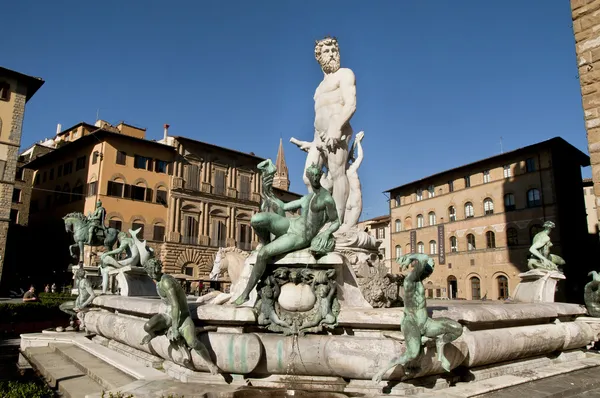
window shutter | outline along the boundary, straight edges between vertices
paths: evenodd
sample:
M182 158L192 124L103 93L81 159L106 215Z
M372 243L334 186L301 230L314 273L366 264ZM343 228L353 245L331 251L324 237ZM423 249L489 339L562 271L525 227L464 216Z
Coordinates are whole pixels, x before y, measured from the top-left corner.
M147 162L147 169L148 171L152 171L153 169L153 159L151 158L146 158Z
M130 199L132 195L131 192L131 185L127 184L125 184L124 187L124 192L123 197L129 199Z
M173 175L173 162L169 162L167 166L167 171L168 175Z
M149 202L152 202L153 194L153 190L150 188L146 188L146 198L145 200Z

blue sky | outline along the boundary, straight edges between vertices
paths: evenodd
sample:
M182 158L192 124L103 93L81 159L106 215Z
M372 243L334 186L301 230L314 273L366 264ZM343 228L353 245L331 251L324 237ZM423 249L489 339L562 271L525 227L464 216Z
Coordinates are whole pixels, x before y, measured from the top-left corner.
M163 123L170 123L172 135L183 135L274 159L279 139L283 136L293 192L306 193L301 177L305 154L287 141L292 136L310 141L313 133L313 92L323 76L313 56L314 40L328 34L339 37L342 66L352 68L357 76L358 108L352 122L355 131L365 130L365 160L360 169L365 207L362 218L371 218L388 212L387 200L382 191L434 173L499 153L501 136L505 152L559 135L586 153L587 147L568 1L528 0L483 1L479 0L299 1L156 1L52 1L21 0L2 4L4 34L0 36L0 65L46 79L46 83L27 106L22 147L54 134L58 122L65 128L82 121L93 123L99 108L100 118L115 123L122 120L148 129L148 138L160 138Z

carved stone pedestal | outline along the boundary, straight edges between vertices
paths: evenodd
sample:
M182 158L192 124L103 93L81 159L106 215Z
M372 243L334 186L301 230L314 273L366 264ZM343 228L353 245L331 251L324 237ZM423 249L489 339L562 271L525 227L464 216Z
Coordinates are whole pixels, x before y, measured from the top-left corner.
M535 269L518 275L521 277L521 282L517 285L514 296L514 301L517 302L529 303L546 302L554 302L557 281L565 279L565 277L563 273L555 271L548 271Z
M122 296L157 296L156 286L152 279L148 276L146 272L142 267L126 266L126 267L115 269L109 271L110 289L113 294L119 294Z

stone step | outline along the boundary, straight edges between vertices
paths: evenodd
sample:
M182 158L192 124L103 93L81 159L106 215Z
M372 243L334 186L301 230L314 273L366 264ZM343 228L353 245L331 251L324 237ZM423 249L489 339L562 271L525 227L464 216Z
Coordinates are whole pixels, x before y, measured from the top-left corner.
M60 394L66 398L84 398L88 394L101 393L104 389L101 385L97 383L66 358L55 352L54 347L28 347L23 353L34 367L44 378L51 388L57 389Z
M68 360L76 366L79 370L83 372L97 383L106 389L116 389L137 380L134 377L130 376L108 364L104 361L98 358L76 346L71 344L51 344L57 354Z

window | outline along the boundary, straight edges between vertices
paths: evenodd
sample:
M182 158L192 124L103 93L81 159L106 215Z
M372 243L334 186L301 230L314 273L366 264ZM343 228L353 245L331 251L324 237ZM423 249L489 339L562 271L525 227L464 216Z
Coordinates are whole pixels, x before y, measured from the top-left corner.
M470 218L474 217L474 210L473 205L471 202L467 202L465 205L465 218Z
M198 165L194 164L184 165L184 171L185 189L194 191L198 191L200 186L200 169Z
M165 173L167 172L167 168L168 162L162 160L156 159L154 163L154 171L158 173Z
M182 243L189 244L196 244L197 242L199 231L199 223L197 219L193 216L189 215L185 215L183 221L183 230Z
M494 206L493 202L491 198L487 198L485 199L484 200L484 214L487 215L492 215L494 212Z
M401 197L400 195L396 195L395 200L395 205L396 207L401 205Z
M86 158L86 156L85 155L76 159L76 171L80 170L85 168Z
M534 188L527 191L527 207L534 207L541 206L541 200L540 191Z
M146 197L146 188L142 186L131 186L131 199L134 200L140 201L144 201Z
M138 240L142 241L143 240L144 230L144 224L140 222L133 222L132 225L132 230L134 231L138 229L140 229L139 233L137 235Z
M435 196L435 189L434 185L430 185L428 188L428 197L430 197L430 198Z
M417 252L423 254L424 254L424 243L422 242L418 242L417 247Z
M214 179L214 193L217 195L225 195L226 181L226 174L224 170L217 169L215 170Z
M1 82L3 83L0 83L0 100L7 101L9 101L10 97L10 87L9 83L5 82Z
M504 165L503 168L504 178L508 178L511 177L511 170L510 165Z
M13 190L12 199L12 203L20 203L21 201L21 190L16 188L14 189Z
M395 232L400 232L402 230L401 225L402 225L401 220L397 219L395 221Z
M429 212L428 215L429 221L429 225L432 226L436 225L436 217L435 212Z
M252 241L252 231L250 226L246 224L239 224L239 233L238 246L240 249L248 251L251 250Z
M422 193L422 189L418 189L416 192L416 200L419 201L423 199Z
M112 228L116 229L120 231L122 228L122 221L121 221L117 219L111 219L110 221L109 219L108 225L111 229Z
M476 250L475 237L473 234L468 234L466 238L467 238L467 250L470 251Z
M526 172L533 172L536 170L536 166L535 161L533 158L530 158L526 159Z
M448 184L449 192L453 192L454 190L454 188L453 181L448 181Z
M376 231L376 239L384 239L385 237L385 229L382 227L378 227Z
M118 151L116 155L116 164L122 165L126 165L126 157L127 159L126 153L122 151Z
M49 180L53 180L54 178L54 168L52 168L51 170L50 168L49 176Z
M148 158L138 155L134 155L134 168L139 169L146 169L148 165Z
M510 211L514 211L516 208L515 203L515 199L513 194L512 193L508 193L504 195L504 202L505 210L506 212Z
M99 156L99 152L98 151L94 151L92 155L92 164L96 164Z
M156 192L156 203L162 204L165 205L167 204L167 191L159 188Z
M164 241L165 231L165 226L164 226L157 224L155 226L154 224L153 236L153 240L158 241Z
M483 182L485 183L489 183L490 181L490 172L489 170L485 170L484 172L483 170Z
M498 299L507 299L509 296L508 285L508 281L507 277L503 276L498 276L497 278L498 290Z
M87 197L94 196L97 194L97 181L93 181L93 182L88 183L87 190Z
M437 242L435 240L431 240L429 243L430 254L434 255L437 254Z
M16 209L11 209L10 212L10 223L15 224L17 224L19 219L19 211Z
M184 269L184 271L185 275L194 277L194 266L186 266Z
M22 168L20 166L16 171L15 178L16 180L23 181L23 174L24 172Z
M495 235L493 231L487 231L486 234L486 245L488 249L491 248L495 248Z
M470 176L465 176L464 178L465 188L469 188L471 185L470 180Z
M227 230L226 225L224 219L212 219L212 238L211 240L212 246L221 247L226 247Z
M518 233L517 229L511 227L507 229L507 245L510 246L517 246L518 244Z
M455 236L451 236L450 238L450 242L451 252L457 252L458 250L457 239Z
M83 190L84 192L84 187L82 183L81 182L77 182L77 183L71 192L71 200L74 201L82 200L84 199L84 195Z
M386 259L386 253L385 248L379 248L379 252L381 256L381 258Z
M449 218L450 222L452 222L456 221L456 210L454 206L450 206L448 209Z
M61 177L62 176L63 166L64 165L59 165L57 168L57 177Z
M122 183L113 181L109 181L107 187L107 196L119 197L123 197L123 190L124 184Z
M471 288L472 300L480 300L481 298L480 282L479 278L475 277L470 278Z
M396 245L395 248L395 255L397 261L402 255L402 249L400 245Z
M424 220L423 215L419 214L418 216L417 214L417 228L422 228L424 225Z
M533 240L536 234L543 230L543 228L542 226L538 224L534 224L530 229L530 241L533 242Z
M239 199L246 200L250 200L251 196L251 180L250 176L246 175L240 175L240 180Z
M71 161L66 163L65 163L63 167L63 175L65 176L71 174L73 170L73 162Z

